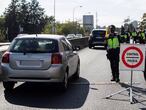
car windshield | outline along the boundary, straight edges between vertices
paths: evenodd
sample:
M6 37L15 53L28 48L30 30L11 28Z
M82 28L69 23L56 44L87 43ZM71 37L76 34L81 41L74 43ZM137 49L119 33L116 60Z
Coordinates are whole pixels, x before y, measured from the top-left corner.
M93 36L95 36L99 37L97 36L101 37L105 37L106 32L102 30L97 30L99 31L96 30L92 32Z
M15 40L10 48L10 51L12 52L16 52L31 53L51 53L58 52L58 42L57 40L49 39L33 39L35 38L31 39L30 38L28 39L15 39Z

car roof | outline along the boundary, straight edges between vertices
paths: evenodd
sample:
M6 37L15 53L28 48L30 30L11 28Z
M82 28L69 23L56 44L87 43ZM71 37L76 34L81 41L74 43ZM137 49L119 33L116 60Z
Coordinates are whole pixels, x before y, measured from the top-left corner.
M59 39L66 38L62 35L58 35L48 34L21 34L23 35L19 35L15 38L17 39L26 38L47 38L59 40Z

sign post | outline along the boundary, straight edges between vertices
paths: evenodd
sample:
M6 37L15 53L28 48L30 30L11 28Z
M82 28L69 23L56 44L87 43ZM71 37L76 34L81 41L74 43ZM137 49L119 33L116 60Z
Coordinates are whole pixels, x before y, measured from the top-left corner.
M120 51L120 70L126 71L130 71L131 72L131 76L130 87L127 88L123 90L117 92L106 97L107 99L115 95L124 91L129 90L130 98L130 102L131 104L134 103L133 93L132 88L133 88L132 84L133 80L133 71L144 71L145 57L145 45L141 44L121 44Z

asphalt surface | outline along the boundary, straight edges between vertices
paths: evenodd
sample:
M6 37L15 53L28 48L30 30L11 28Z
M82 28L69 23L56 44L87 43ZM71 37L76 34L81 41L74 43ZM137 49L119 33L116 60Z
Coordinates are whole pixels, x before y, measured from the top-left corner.
M129 98L128 91L125 91L110 98L111 99L106 99L106 96L129 87L130 81L130 72L124 71L120 71L120 83L110 82L111 76L111 72L109 64L109 62L106 58L106 52L104 49L100 48L90 49L86 48L84 49L83 49L78 52L81 60L81 72L80 79L76 81L72 80L71 79L69 87L66 92L62 92L58 90L57 86L45 84L43 83L18 83L15 87L13 92L12 93L5 91L3 87L2 88L2 83L0 83L0 110L49 110L57 110L55 109L71 110L69 109L76 110L146 110L146 83L143 74L143 72L138 71L134 72L133 79L133 87L134 91L139 95L134 95L137 100L137 102L133 104L130 104ZM140 91L135 91L138 90Z

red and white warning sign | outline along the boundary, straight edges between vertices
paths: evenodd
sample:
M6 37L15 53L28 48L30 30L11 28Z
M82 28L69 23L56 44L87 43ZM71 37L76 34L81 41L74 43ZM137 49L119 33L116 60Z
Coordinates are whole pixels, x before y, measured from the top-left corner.
M120 49L120 69L123 70L138 70L142 71L144 70L145 58L145 45L141 44L121 44Z

